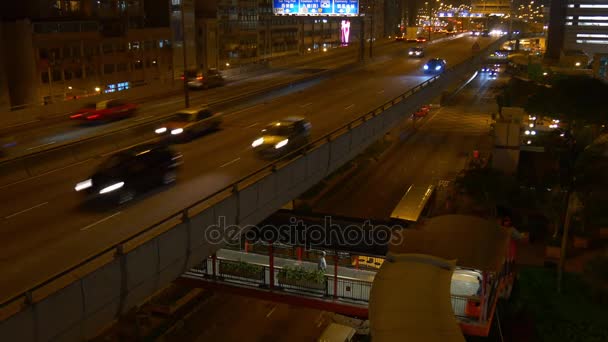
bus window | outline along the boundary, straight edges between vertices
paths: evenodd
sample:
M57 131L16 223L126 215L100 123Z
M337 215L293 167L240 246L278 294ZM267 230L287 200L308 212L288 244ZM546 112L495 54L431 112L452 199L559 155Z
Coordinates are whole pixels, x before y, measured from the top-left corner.
M425 216L428 213L431 202L432 203L431 199L434 193L435 187L432 185L412 185L400 201L393 211L390 217L392 219L400 220L410 222L417 222L420 218Z

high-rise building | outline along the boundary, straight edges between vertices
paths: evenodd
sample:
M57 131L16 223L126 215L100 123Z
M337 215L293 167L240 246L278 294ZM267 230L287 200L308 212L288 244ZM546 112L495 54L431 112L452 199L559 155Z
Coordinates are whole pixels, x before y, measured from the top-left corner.
M4 69L9 88L11 107L53 102L101 93L116 92L142 85L167 82L172 79L172 41L167 0L74 0L70 1L24 0L18 2L2 2L0 39L2 56L0 70Z
M569 0L567 4L566 10L564 40L564 49L571 50L582 50L589 54L602 53L608 53L608 1L604 0Z

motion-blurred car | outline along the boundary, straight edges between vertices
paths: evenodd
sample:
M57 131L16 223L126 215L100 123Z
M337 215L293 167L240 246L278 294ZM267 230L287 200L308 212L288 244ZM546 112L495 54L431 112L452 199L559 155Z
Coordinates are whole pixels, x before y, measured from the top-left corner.
M72 119L91 122L96 121L109 121L122 119L134 116L137 111L137 105L118 99L113 99L87 104L69 117Z
M190 139L208 132L218 129L222 122L222 118L220 115L212 113L213 112L206 107L201 107L197 108L192 108L184 109L171 116L168 120L155 130L156 134L178 138Z
M422 36L420 36L416 38L416 42L421 43L423 43L427 41L427 38Z
M311 125L306 119L299 117L291 117L277 121L271 123L262 130L260 137L255 139L251 145L255 151L264 157L277 157L306 145L309 141L310 135Z
M431 58L423 67L423 69L426 74L436 73L440 73L444 71L447 64L447 63L444 59L436 58Z
M414 117L424 117L430 112L430 108L431 109L429 105L425 105L421 107L414 113Z
M401 35L397 35L395 38L396 41L404 41L405 39L405 35L403 34L399 34Z
M187 80L188 87L194 89L207 89L213 87L218 87L224 85L224 79L219 70L215 69L209 69L205 72L198 70L190 70L186 72Z
M494 67L489 65L485 65L480 68L480 72L484 73L488 73L493 70L494 70Z
M493 79L494 80L498 78L498 72L495 70L491 70L490 72L489 70L488 77L489 79Z
M11 136L0 136L0 158L4 158L8 156L9 154L10 148L14 147L17 143L15 138Z
M481 33L478 31L474 30L470 32L470 35L473 36L480 36Z
M408 49L408 56L411 57L415 57L420 58L424 56L424 49L421 47L412 47Z
M177 180L177 169L182 162L182 156L163 143L151 143L141 145L116 153L103 162L89 179L79 182L75 187L75 191L86 193L86 200L107 200L121 204L132 200L138 193L147 191L156 186L172 184Z
M480 35L483 37L489 37L490 35L490 31L488 30L483 30Z

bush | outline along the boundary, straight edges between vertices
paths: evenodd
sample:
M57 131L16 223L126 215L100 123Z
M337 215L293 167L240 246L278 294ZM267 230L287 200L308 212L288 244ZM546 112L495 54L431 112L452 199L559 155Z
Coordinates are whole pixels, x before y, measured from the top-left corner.
M223 262L219 265L221 265L221 272L231 273L248 274L261 274L263 267L258 265L248 263L241 261L237 262Z
M320 270L311 270L301 267L294 267L284 266L279 272L279 277L284 278L289 280L300 281L306 281L319 284L323 283L325 279L325 275L324 271Z

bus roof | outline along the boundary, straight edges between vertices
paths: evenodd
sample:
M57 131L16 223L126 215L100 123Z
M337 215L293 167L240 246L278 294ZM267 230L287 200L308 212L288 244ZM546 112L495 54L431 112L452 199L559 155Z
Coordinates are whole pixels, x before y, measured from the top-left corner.
M393 211L390 218L404 220L412 222L417 222L421 214L434 191L434 185L411 185L410 187Z

